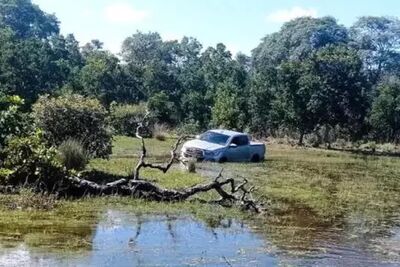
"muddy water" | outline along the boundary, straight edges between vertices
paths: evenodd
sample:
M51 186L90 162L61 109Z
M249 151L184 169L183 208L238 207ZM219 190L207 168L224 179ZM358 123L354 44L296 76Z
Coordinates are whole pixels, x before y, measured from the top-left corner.
M161 216L149 217L116 210L106 210L100 221L93 230L91 245L87 251L75 252L63 251L50 253L21 243L13 247L1 248L0 255L0 266L400 266L400 227L393 227L387 232L371 236L365 233L356 233L352 229L336 228L316 228L301 226L293 227L292 237L288 239L288 229L282 232L278 232L279 224L272 225L267 229L263 228L260 222L248 222L244 223L225 219L212 227L191 217L179 217Z

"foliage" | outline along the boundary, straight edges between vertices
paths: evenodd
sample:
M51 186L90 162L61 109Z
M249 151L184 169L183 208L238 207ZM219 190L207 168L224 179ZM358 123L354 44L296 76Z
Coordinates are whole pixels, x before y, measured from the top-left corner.
M283 24L278 31L265 36L249 57L241 53L234 56L222 42L210 47L205 47L195 38L184 36L181 40L164 41L158 32L137 32L125 39L118 57L105 49L101 40L93 40L81 47L72 34L64 36L59 33L59 23L56 17L43 11L29 0L0 0L0 95L18 95L26 101L22 108L28 111L40 95L48 94L53 97L68 94L78 94L97 99L113 112L114 107L109 107L114 101L119 106L145 102L154 116L154 122L176 126L188 125L197 131L213 125L238 129L248 129L257 136L277 135L283 132L292 136L298 136L301 144L304 135L318 132L320 128L339 129L341 138L353 141L369 138L379 141L396 140L391 134L378 129L387 129L389 118L378 120L378 107L383 98L378 91L387 76L397 77L400 73L400 23L398 18L364 16L349 27L342 26L332 17L299 17ZM117 118L114 127L119 134L132 134L136 124L127 113ZM58 145L72 134L51 142ZM103 151L109 150L108 145L99 145ZM93 154L94 147L90 145L89 151ZM82 133L76 139L84 140ZM110 152L101 152L100 157Z
M27 132L29 127L28 126L28 119L26 114L22 113L20 109L24 102L20 97L16 96L0 96L0 151L4 147L8 139L14 136L18 136L23 134Z
M159 92L161 93L157 93L150 98L149 99L147 104L149 111L156 120L158 122L170 124L174 124L175 121L176 123L177 117L177 109L175 105L172 101L169 100L168 96L163 92Z
M363 60L365 68L370 80L374 83L378 82L385 73L395 74L399 74L400 68L399 62L400 56L399 50L400 46L400 20L396 18L382 17L365 16L358 19L350 29L350 33L352 41L352 45L357 48Z
M241 96L236 88L229 87L229 84L223 84L217 91L215 99L215 103L212 112L212 123L217 127L232 129L243 129L245 124L245 108L241 104Z
M135 136L137 126L139 122L142 122L147 112L147 107L145 103L140 103L136 105L128 104L122 105L124 104L118 104L114 102L110 106L110 123L114 130L114 133L120 135Z
M80 72L80 83L83 93L98 98L103 104L108 105L114 101L124 102L127 100L137 100L137 93L136 82L131 80L125 70L120 64L119 59L108 51L96 50L89 53L86 57L86 63Z
M0 27L8 27L15 32L18 38L33 38L44 39L59 32L58 19L53 15L51 15L44 12L36 5L29 0L0 0Z
M164 124L158 124L158 123L153 126L153 134L154 138L158 140L159 141L164 141L166 140L166 136L168 127Z
M46 187L47 190L51 190L55 184L59 182L63 178L65 174L57 158L57 150L53 148L47 148L43 139L43 133L38 129L34 134L28 137L16 137L10 140L5 151L7 156L4 163L4 167L13 171L7 176L6 180L7 184L15 185L28 184L32 184L34 183L39 186L41 184Z
M33 105L33 115L37 124L44 132L44 136L48 143L55 146L59 146L63 142L71 138L81 141L84 147L92 157L107 157L111 152L111 135L108 128L107 117L107 112L97 99L83 97L79 95L66 95L57 98L53 98L48 96L43 96L39 98L38 102Z
M72 139L68 139L62 143L61 144L58 148L59 155L60 161L66 168L68 170L75 170L79 171L84 169L88 161L88 157L87 153L82 144L80 141Z
M180 135L195 135L199 134L200 131L203 130L200 126L198 122L191 120L189 120L179 125L176 129L177 134Z
M400 82L397 78L393 78L381 83L378 89L378 95L373 102L370 119L375 134L380 140L399 143L400 141Z

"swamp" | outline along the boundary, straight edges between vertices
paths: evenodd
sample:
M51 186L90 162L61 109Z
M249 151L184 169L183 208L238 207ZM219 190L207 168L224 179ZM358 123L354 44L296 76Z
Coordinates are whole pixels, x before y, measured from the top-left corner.
M395 1L312 1L174 0L69 1L65 0L0 0L0 267L19 266L288 266L400 266L400 32L399 3Z
M400 180L399 159L395 157L367 156L327 150L307 148L294 148L286 145L267 143L267 160L261 163L228 163L222 164L201 162L196 164L196 173L188 173L178 165L164 175L152 170L145 170L142 175L150 180L155 178L159 184L167 188L180 188L206 182L214 177L224 167L224 176L246 177L250 183L257 184L255 195L263 196L267 206L265 214L254 214L234 208L227 208L203 203L197 199L212 199L214 193L204 193L187 202L171 203L152 202L124 197L88 198L71 201L38 196L26 190L17 195L1 195L0 206L0 262L16 266L40 265L75 266L95 266L100 262L109 266L194 266L264 266L268 265L291 266L341 266L350 264L354 266L397 266L400 262ZM135 138L116 136L114 140L112 157L108 160L93 159L86 168L117 175L128 175L137 161L141 143ZM160 162L168 158L170 148L176 140L169 138L164 141L146 139L149 161Z

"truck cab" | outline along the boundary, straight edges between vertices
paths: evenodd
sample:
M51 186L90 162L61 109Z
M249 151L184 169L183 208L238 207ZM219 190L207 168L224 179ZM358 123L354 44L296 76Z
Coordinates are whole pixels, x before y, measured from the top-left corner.
M265 158L265 144L261 143L252 142L250 137L248 134L227 130L210 130L198 136L194 139L185 143L182 148L181 154L183 158L194 158L198 160L207 160L221 162L231 161L235 162L246 161L250 161L257 162Z

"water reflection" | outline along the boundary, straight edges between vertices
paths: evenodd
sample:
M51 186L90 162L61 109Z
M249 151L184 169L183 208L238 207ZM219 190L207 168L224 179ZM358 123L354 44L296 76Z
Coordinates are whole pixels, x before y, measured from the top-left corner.
M189 217L161 216L143 216L111 209L106 211L92 233L91 247L88 251L51 252L24 243L12 248L1 248L0 253L0 266L400 266L400 226L389 224L373 235L361 231L360 222L348 217L345 225L321 225L312 221L313 216L304 211L303 215L280 221L272 221L272 218L252 220L245 223L224 219L207 224ZM399 217L392 220L399 221Z
M23 245L16 248L0 251L0 262L6 266L42 265L73 266L189 266L193 265L210 266L267 266L276 265L276 259L266 252L264 241L241 224L233 221L224 221L224 226L213 229L202 223L188 217L182 218L175 218L170 216L148 217L143 217L123 212L108 209L103 219L98 225L94 234L91 251L84 255L67 256L58 254L45 254L29 249Z

